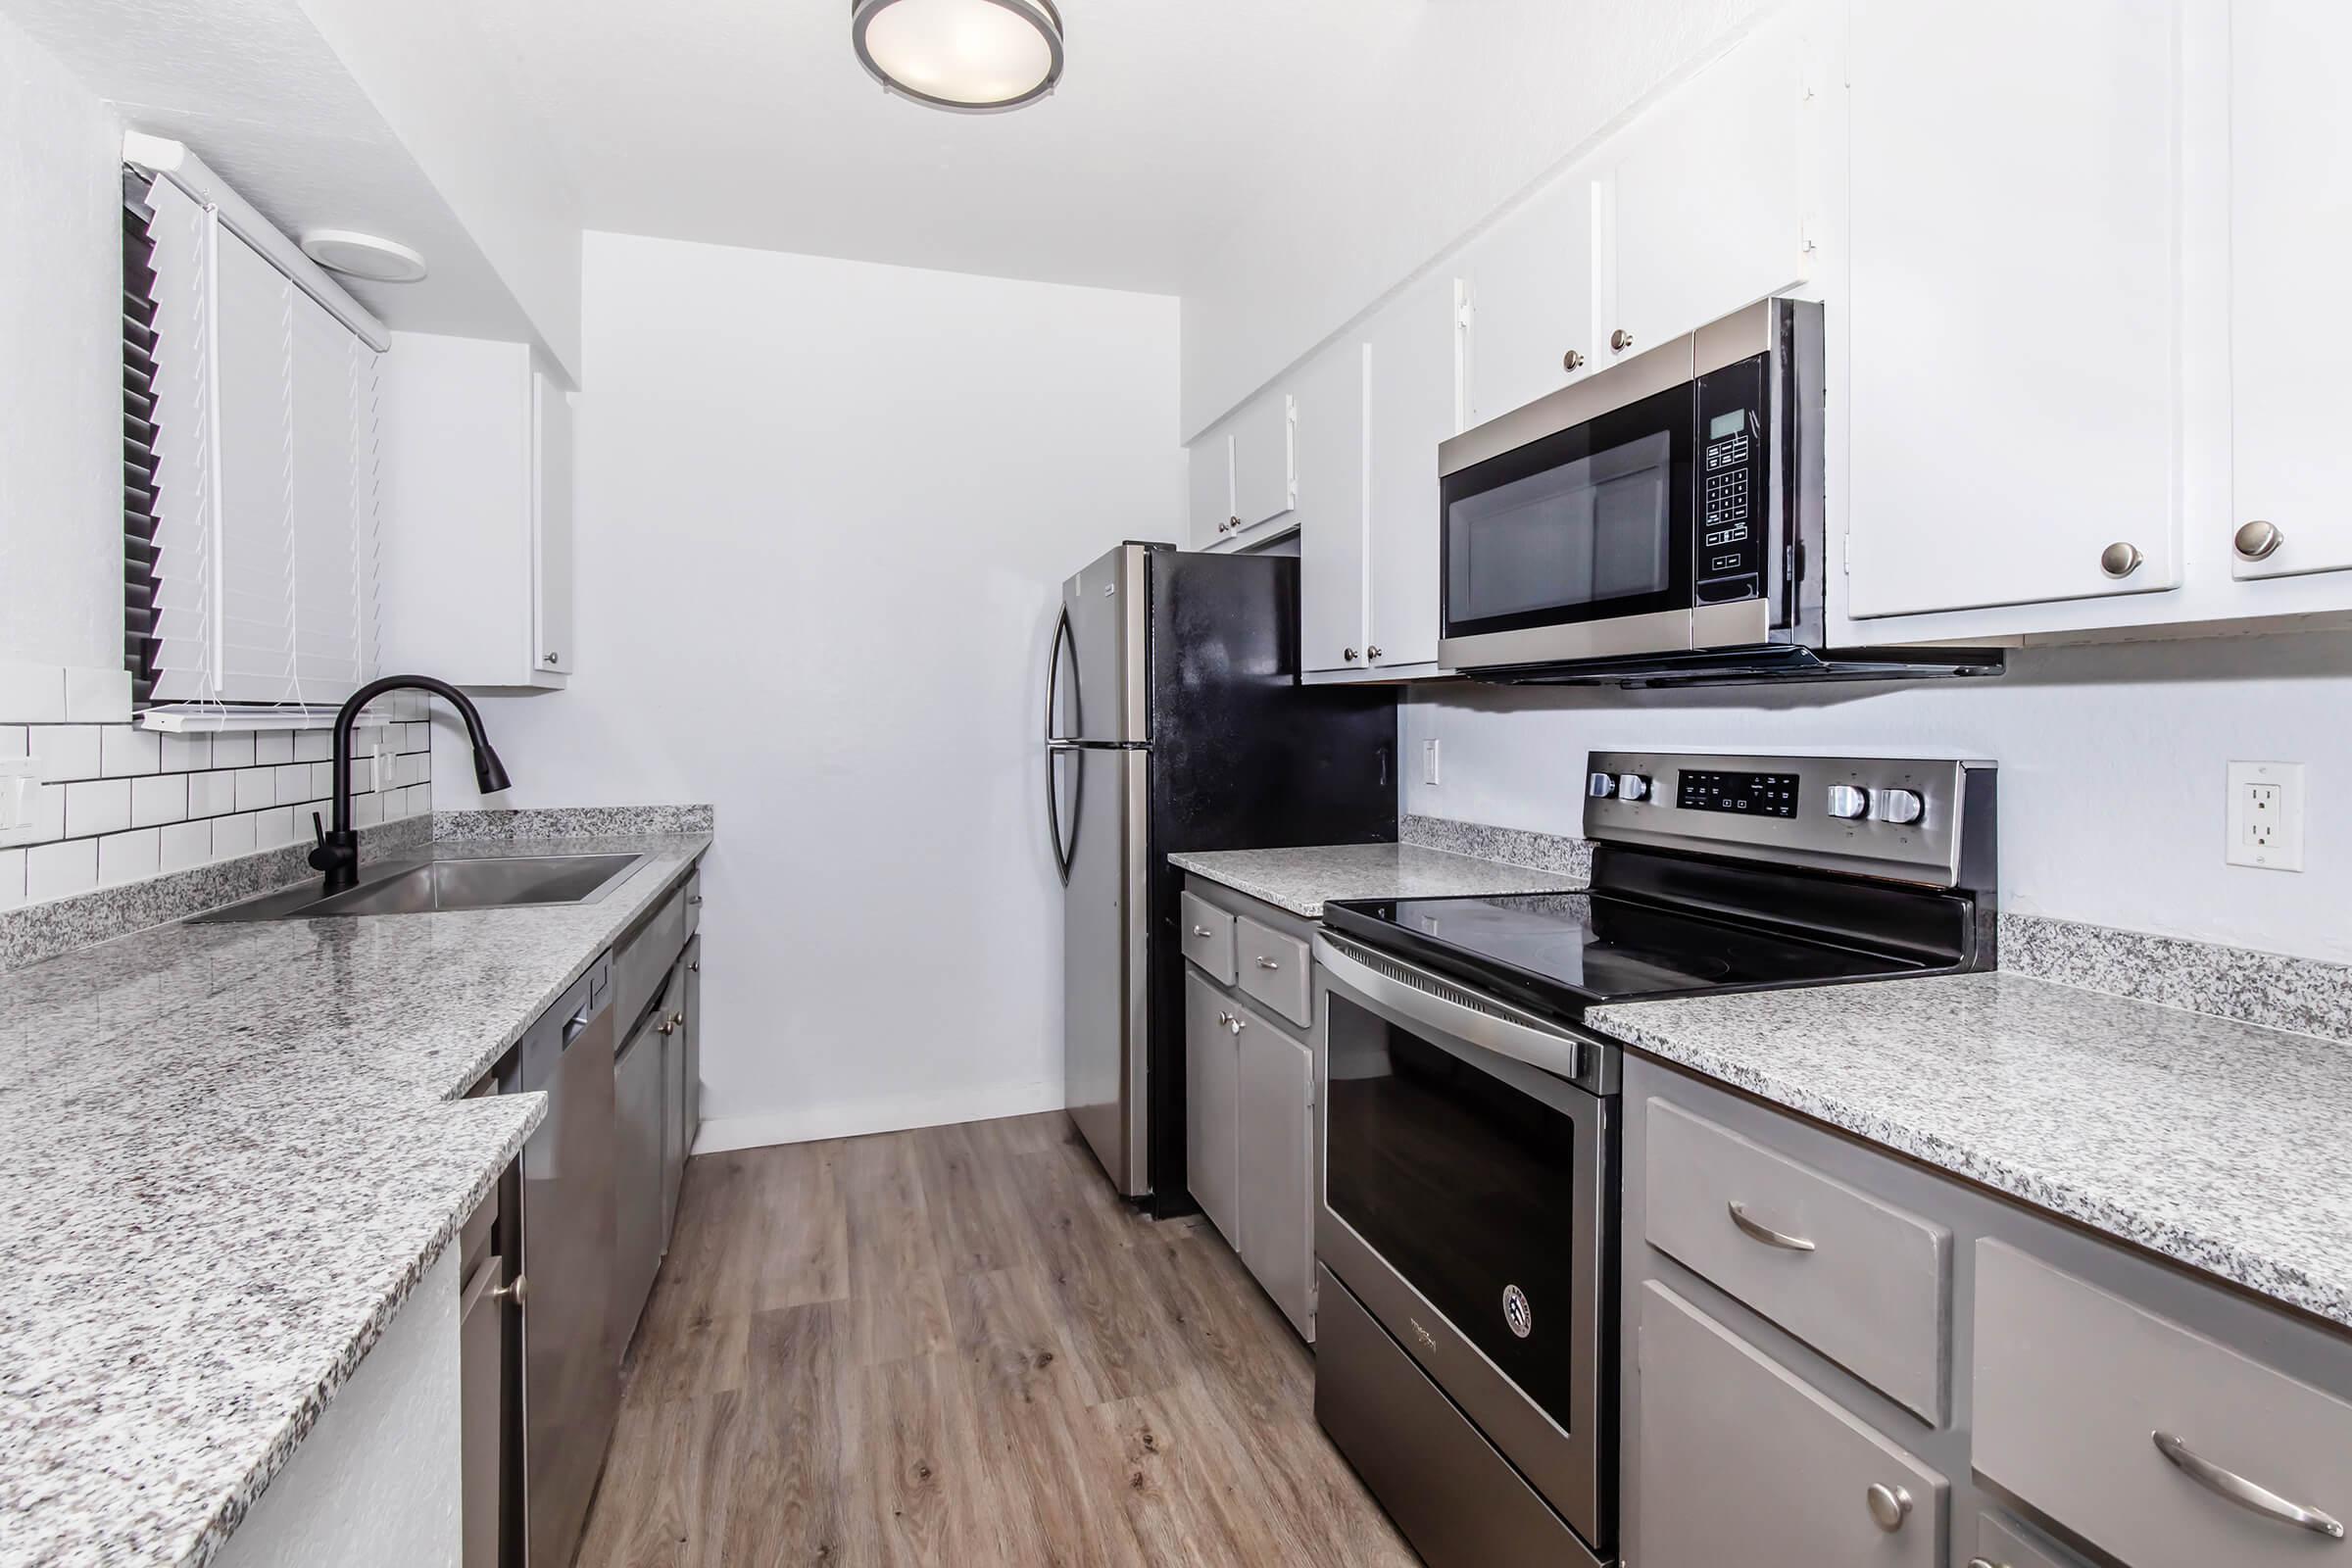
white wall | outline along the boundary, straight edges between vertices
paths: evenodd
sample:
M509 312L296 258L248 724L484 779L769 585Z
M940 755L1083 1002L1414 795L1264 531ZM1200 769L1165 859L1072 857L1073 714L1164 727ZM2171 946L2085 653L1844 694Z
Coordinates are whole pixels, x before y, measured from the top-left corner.
M97 669L122 666L121 424L121 127L109 110L5 17L0 17L0 662Z
M1177 303L1171 299L594 233L586 239L576 591L580 666L567 691L486 702L485 719L517 783L499 805L713 802L718 843L706 871L705 1072L711 1142L753 1142L942 1121L1060 1104L1060 900L1042 826L1042 669L1060 579L1122 538L1172 538L1178 523ZM466 808L469 768L453 760L436 806ZM436 744L463 746L445 721Z
M1184 294L1184 434L1196 435L1322 340L1364 312L1515 196L1582 153L1651 93L1721 52L1777 0L1480 0L1477 4L1420 5L1395 41L1388 70L1364 74L1358 102L1321 127L1348 146L1343 160L1275 148L1237 189L1237 208L1220 248L1189 278Z
M1641 693L1458 685L1420 688L1400 713L1407 811L1559 833L1580 831L1586 754L1591 749L1831 752L1988 758L2000 762L2000 878L2004 906L2011 909L2330 959L2352 961L2352 634L2311 634L2033 650L2012 654L2010 673L1997 681ZM2225 763L2235 759L2308 763L2306 870L2299 875L2225 864ZM1422 739L1442 741L1441 785L1420 785Z

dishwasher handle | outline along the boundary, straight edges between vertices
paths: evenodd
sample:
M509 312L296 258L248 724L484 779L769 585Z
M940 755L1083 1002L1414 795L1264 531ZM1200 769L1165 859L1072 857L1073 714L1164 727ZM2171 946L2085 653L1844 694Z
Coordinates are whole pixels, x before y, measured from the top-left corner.
M592 1003L584 1004L564 1025L562 1033L561 1048L567 1050L573 1042L588 1030L598 1012L602 1010L601 1004Z

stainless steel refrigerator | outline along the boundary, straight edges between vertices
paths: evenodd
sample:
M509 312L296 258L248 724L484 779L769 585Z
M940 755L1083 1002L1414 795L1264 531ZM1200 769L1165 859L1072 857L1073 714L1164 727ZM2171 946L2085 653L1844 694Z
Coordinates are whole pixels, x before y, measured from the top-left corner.
M1065 1095L1070 1115L1118 1191L1163 1216L1192 1209L1185 1171L1182 963L1176 921L1182 877L1164 859L1171 852L1394 841L1396 828L1396 700L1393 688L1298 684L1297 559L1181 553L1168 546L1128 543L1107 554L1065 582L1046 684L1046 811L1053 855L1064 888Z

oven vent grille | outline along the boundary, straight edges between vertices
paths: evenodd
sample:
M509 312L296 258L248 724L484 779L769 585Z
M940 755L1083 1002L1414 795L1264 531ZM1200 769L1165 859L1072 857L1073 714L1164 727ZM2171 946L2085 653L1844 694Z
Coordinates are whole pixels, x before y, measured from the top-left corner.
M1332 938L1326 937L1351 959L1395 981L1466 1009L1518 1025L1556 1034L1563 1033L1556 1026L1521 1011L1497 1004L1474 992L1464 990L1426 971L1398 963L1371 950Z

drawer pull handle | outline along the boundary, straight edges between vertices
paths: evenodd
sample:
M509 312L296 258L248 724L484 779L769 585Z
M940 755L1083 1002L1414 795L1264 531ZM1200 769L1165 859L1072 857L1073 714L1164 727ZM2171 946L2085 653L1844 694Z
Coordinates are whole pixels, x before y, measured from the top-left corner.
M1744 1204L1738 1200L1731 1200L1727 1206L1731 1219L1742 1233L1759 1242L1778 1249L1800 1252L1816 1251L1816 1244L1808 1239L1781 1232L1763 1224L1749 1215Z
M1890 1487L1881 1484L1873 1484L1866 1489L1866 1505L1873 1520L1883 1531L1890 1534L1900 1530L1914 1507L1913 1499L1907 1489L1900 1486Z
M1272 971L1280 969L1280 965L1277 961L1259 955L1254 960L1257 967L1264 970Z
M2344 1525L2327 1514L2293 1503L2249 1480L2199 1456L2177 1437L2159 1430L2151 1434L2155 1446L2170 1463L2212 1492L2248 1510L2339 1541L2345 1538Z
M1211 930L1203 925L1194 924L1191 929L1193 936L1205 939L1211 936Z

